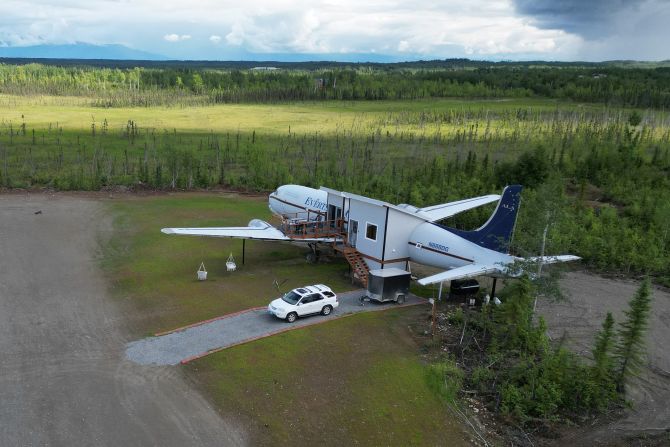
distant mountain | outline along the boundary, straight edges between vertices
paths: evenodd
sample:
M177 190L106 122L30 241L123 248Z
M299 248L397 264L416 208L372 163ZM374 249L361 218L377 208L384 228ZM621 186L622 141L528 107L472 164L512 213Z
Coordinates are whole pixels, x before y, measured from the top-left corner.
M11 58L39 58L62 59L81 59L114 60L167 60L168 58L164 56L130 48L125 46L116 44L98 45L83 43L76 43L74 44L52 45L40 45L17 47L0 47L0 57Z
M238 58L240 61L274 61L291 63L312 62L317 62L324 61L346 63L391 63L406 60L401 57L375 53L247 53Z

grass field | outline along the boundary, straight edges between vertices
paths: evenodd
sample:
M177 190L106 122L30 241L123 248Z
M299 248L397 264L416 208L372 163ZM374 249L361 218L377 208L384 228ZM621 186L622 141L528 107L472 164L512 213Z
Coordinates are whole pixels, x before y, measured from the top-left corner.
M224 413L239 417L252 428L258 445L325 445L330 446L353 445L467 445L467 437L456 419L427 385L426 368L420 360L408 326L423 320L425 309L406 309L350 317L302 330L294 331L217 353L190 364L187 369L195 374Z
M331 102L266 105L229 105L190 107L94 108L80 98L54 97L17 97L0 95L0 186L19 188L42 186L68 190L94 190L117 185L180 189L207 188L218 184L252 190L269 190L286 183L329 186L399 202L411 200L416 205L428 205L459 196L487 192L495 163L516 159L520 154L542 147L553 162L566 169L584 160L595 146L613 152L625 141L630 110L549 100L469 100L447 99L412 101ZM670 146L670 122L666 111L642 111L643 124L635 143L647 158ZM459 172L468 174L481 169L483 179L468 178L453 185L449 181ZM411 194L413 184L429 194ZM441 186L426 174L436 175L443 180Z
M238 104L191 107L161 107L105 108L91 107L89 99L80 97L16 96L0 95L0 123L13 122L16 128L25 120L31 128L42 129L57 125L65 129L89 131L93 122L100 124L106 119L111 129L123 130L129 120L136 121L141 128L201 132L236 132L287 133L290 127L293 133L334 133L338 131L378 127L379 121L391 114L403 114L427 111L464 111L477 112L482 110L494 113L520 109L531 109L537 112L552 112L558 110L566 112L599 111L604 107L597 105L586 105L543 99L499 100L445 99L409 101L352 101L310 102L272 105Z
M326 264L307 265L305 259L306 247L258 241L246 241L245 265L242 265L242 244L241 240L169 236L160 232L161 228L171 226L244 226L253 218L271 219L266 197L242 197L218 193L214 194L191 194L163 195L125 199L110 204L115 216L116 235L108 244L108 254L105 266L112 276L117 294L141 311L137 315L137 326L141 332L148 334L167 330L223 314L267 304L271 298L280 295L272 281L286 282L280 287L282 291L310 282L326 282L339 292L353 287L345 276L348 265L342 260ZM200 282L196 280L196 271L202 261L208 271L208 281ZM226 272L225 264L230 253L235 259L239 269L233 273Z
M224 415L240 419L250 429L255 444L272 445L381 445L462 445L467 438L443 402L431 392L425 377L426 369L420 357L420 347L412 334L423 330L427 322L427 310L407 308L350 317L231 348L191 363L185 369ZM109 200L110 211L115 217L115 231L106 246L104 268L111 281L115 298L132 311L131 331L138 337L254 306L266 305L278 293L272 284L273 279L287 279L282 291L300 285L323 282L342 292L352 287L345 275L349 266L342 260L316 265L306 264L303 249L286 244L247 242L246 265L241 265L241 241L233 240L175 237L159 233L162 226L243 225L252 217L268 218L267 197L242 197L234 195L186 193L182 194L126 197ZM209 280L197 282L195 271L202 260L209 270ZM225 273L225 261L232 251L240 269L233 273Z

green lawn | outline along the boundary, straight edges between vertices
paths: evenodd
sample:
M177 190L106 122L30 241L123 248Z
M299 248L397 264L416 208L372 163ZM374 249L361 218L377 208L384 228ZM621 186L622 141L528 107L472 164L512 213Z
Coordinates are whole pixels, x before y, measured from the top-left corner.
M426 370L417 353L417 347L407 327L425 319L427 311L421 308L399 310L362 314L291 332L239 346L211 355L188 365L187 369L205 389L217 407L225 414L236 417L250 427L255 445L324 445L331 446L354 445L398 445L466 445L467 436L455 418L430 390L425 377Z
M464 445L467 436L443 403L429 389L419 344L412 335L427 325L428 310L418 307L357 315L290 332L231 348L198 360L183 368L225 417L233 417L248 427L254 445ZM103 265L113 287L113 295L133 316L128 326L139 337L246 308L267 304L277 293L272 284L273 279L289 279L282 289L310 283L323 282L342 292L352 287L344 275L348 268L342 260L311 266L304 261L304 249L284 244L247 242L246 264L241 266L241 241L168 236L159 232L165 226L244 225L252 217L269 218L266 197L243 197L218 193L188 193L175 195L132 196L108 200L109 208L114 217L114 232L106 247ZM233 273L225 273L225 261L232 250L240 269ZM209 270L209 280L197 282L195 271L202 260Z
M282 291L308 283L328 283L338 292L352 287L345 275L349 268L343 260L317 265L307 265L304 255L309 249L282 243L247 241L245 262L242 266L242 244L241 240L209 238L169 236L159 232L162 227L207 226L244 226L253 218L271 219L266 196L244 198L221 193L201 194L194 193L131 198L110 202L115 219L115 235L108 245L108 256L105 264L115 286L116 295L135 306L140 312L136 314L138 330L148 333L160 332L223 314L266 304L280 293L273 285L274 280L288 280L281 286ZM204 282L196 281L196 271L202 261L208 271L208 280ZM226 271L225 263L232 252L239 269L230 273Z

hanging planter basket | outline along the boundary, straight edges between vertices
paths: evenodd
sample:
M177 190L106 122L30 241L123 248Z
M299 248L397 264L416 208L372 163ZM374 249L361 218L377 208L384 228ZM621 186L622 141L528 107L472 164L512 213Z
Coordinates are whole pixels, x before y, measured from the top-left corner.
M235 271L236 269L236 264L234 259L232 253L231 253L228 258L226 263L226 267L228 272Z
M199 281L203 281L207 279L207 272L204 265L204 262L202 262L197 272L197 278Z

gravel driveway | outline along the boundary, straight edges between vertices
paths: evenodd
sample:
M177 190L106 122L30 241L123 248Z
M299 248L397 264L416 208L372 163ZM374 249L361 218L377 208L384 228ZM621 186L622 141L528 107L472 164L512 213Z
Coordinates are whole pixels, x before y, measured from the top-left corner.
M99 238L104 239L110 228L110 219L101 203L76 196L13 193L0 196L0 446L201 446L246 445L246 432L232 421L223 419L201 395L191 388L178 369L166 367L147 368L125 360L124 349L127 339L124 329L126 317L107 294L107 286L98 268Z
M250 310L206 322L202 324L155 337L146 338L128 344L126 351L127 358L141 365L174 365L213 352L245 342L310 325L324 322L353 313L375 311L400 307L394 303L381 304L370 302L361 305L359 299L364 293L364 289L351 292L338 294L340 305L330 316L317 315L299 319L291 324L285 322L268 313L265 308ZM410 294L404 306L423 304L427 301Z

